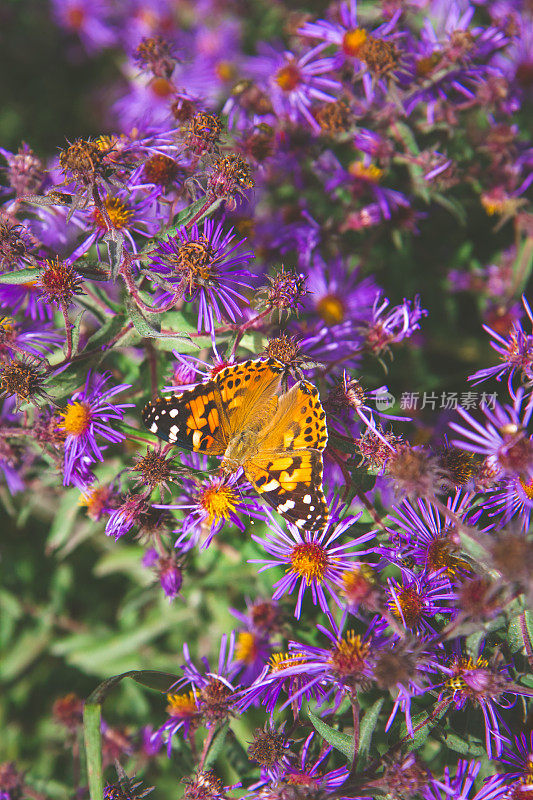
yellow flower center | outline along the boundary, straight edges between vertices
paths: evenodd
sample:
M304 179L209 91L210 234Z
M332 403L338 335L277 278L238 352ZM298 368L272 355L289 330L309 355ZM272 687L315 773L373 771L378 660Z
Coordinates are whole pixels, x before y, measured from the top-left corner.
M317 305L317 311L324 321L329 325L337 324L343 321L345 314L345 308L343 303L336 295L328 294L319 301Z
M297 573L306 580L308 586L313 579L321 583L324 578L329 562L328 555L322 546L317 543L303 543L295 547L292 552L291 557L292 570Z
M256 638L252 632L242 632L239 633L235 652L237 660L242 661L248 664L253 663L257 656Z
M4 317L0 319L0 331L5 335L11 333L14 329L16 323L14 319L10 317Z
M396 592L396 600L392 599L389 602L393 614L399 617L403 617L404 623L408 628L412 628L420 619L422 615L424 604L422 599L414 587L406 587Z
M294 60L283 67L279 69L275 76L275 80L282 90L286 92L292 92L300 84L302 80L300 71Z
M195 697L192 691L191 692L182 694L167 694L167 699L169 703L166 710L169 715L174 717L185 718L194 716L198 712L198 708Z
M328 660L338 674L344 676L348 675L353 676L360 674L364 666L365 661L370 649L370 644L363 642L361 636L355 634L353 630L349 630L346 634L344 638L338 640L331 652Z
M519 481L521 487L528 500L533 500L533 480L531 480L527 484L523 478L520 478Z
M304 654L295 652L291 654L287 653L276 653L271 656L269 661L271 669L271 674L288 668L294 666L304 664L306 660Z
M75 436L82 436L88 429L91 419L90 409L82 403L76 401L67 407L66 411L59 413L64 419L59 426L69 434Z
M219 61L216 66L215 71L217 75L220 80L226 82L234 79L235 75L235 69L234 65L227 61Z
M168 97L173 94L173 88L171 83L166 79L161 77L157 77L152 80L150 84L150 87L154 95L158 98L164 99Z
M353 161L348 168L349 173L355 178L358 178L373 183L378 183L383 175L384 171L375 165L372 164L368 165L364 165L362 161Z
M210 524L215 521L229 519L231 513L235 510L238 500L238 495L234 490L227 486L220 486L212 485L203 489L199 495L198 502L208 514L208 520Z
M104 206L110 220L112 227L118 230L126 228L131 221L134 215L134 211L123 201L116 197L108 196L104 200ZM99 209L95 209L93 213L93 219L97 227L103 230L107 230L108 226L103 214Z
M358 54L361 47L365 42L367 38L367 33L365 29L361 28L356 28L347 31L344 35L342 43L342 48L345 54L349 56L356 57Z

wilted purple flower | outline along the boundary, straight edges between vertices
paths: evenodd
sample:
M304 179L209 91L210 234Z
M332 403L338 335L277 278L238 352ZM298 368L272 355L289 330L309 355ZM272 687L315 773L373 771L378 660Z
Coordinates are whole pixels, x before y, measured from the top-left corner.
M125 436L117 431L109 424L111 420L119 421L123 419L125 409L134 405L132 403L118 404L111 402L112 397L130 387L130 384L120 384L106 389L105 385L112 378L110 373L99 375L89 370L84 388L74 394L68 403L65 411L60 413L63 418L61 427L66 433L64 449L65 454L64 471L64 485L71 483L72 470L86 455L94 461L103 461L103 454L96 438L109 442L116 443L123 441Z
M420 306L420 299L417 295L413 301L404 300L402 304L389 308L390 301L378 294L373 306L372 316L367 326L363 331L367 348L376 355L387 350L391 344L398 343L409 337L420 328L420 320L428 313Z
M403 625L410 630L420 634L435 634L435 615L452 614L456 611L456 594L449 581L443 578L442 571L430 574L426 572L416 574L405 567L401 567L401 581L391 577L387 579L389 590L389 606L392 614L400 619ZM383 619L382 624L386 628L389 623L389 619Z
M506 526L513 518L517 517L521 527L524 531L529 530L533 505L533 480L527 480L522 477L507 477L496 488L488 491L487 495L480 504L480 508L485 509L491 519L499 517L498 524L500 528Z
M253 251L238 251L245 239L234 242L235 235L233 226L224 234L223 224L206 219L201 232L196 224L190 229L180 228L175 235L160 241L151 253L150 277L155 283L159 283L166 291L158 300L162 305L172 299L172 293L188 302L197 302L199 306L198 315L198 330L214 331L215 319L221 323L223 315L234 322L243 314L239 304L247 304L248 300L241 292L241 287L250 289L252 273L242 267L248 264L253 256Z

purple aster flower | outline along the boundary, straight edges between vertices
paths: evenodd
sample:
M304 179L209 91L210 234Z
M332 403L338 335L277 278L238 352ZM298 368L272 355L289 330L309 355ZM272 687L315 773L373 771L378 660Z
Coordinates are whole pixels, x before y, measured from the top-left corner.
M29 353L40 358L44 350L51 353L53 349L52 345L56 345L63 340L63 335L53 329L51 325L39 323L27 322L23 325L9 317L2 317L0 321L0 360L6 358L13 358L16 353Z
M442 571L430 574L425 572L416 574L405 567L400 567L401 579L387 578L389 599L388 603L393 615L400 619L404 627L419 634L435 634L435 616L445 614L453 615L456 611L456 593L449 581L443 578ZM385 629L389 624L389 619L383 619L382 624Z
M61 429L67 433L64 448L65 453L64 470L64 485L71 483L72 473L75 467L87 455L93 461L103 461L103 454L97 439L113 443L124 441L125 435L114 430L110 422L123 420L125 408L132 407L133 403L117 404L110 400L118 393L130 388L130 384L120 384L106 389L105 386L111 378L111 374L98 375L89 371L84 388L74 394L69 401L65 411L60 413L63 418Z
M271 797L268 784L272 783L272 796L283 796L283 787L290 791L299 786L310 797L326 797L334 793L339 800L343 800L341 787L350 773L346 767L341 767L324 773L323 765L333 749L332 747L321 748L320 752L317 758L310 757L310 749L316 734L312 732L304 742L297 763L292 763L286 758L274 775L268 774L267 771L262 771L262 780L248 788L251 790L259 791L256 796L261 797ZM352 796L350 800L357 800Z
M239 514L249 517L264 518L264 513L256 498L247 495L248 484L239 485L240 473L227 475L211 475L183 480L181 494L173 504L155 504L154 508L185 511L186 515L180 528L175 531L178 535L174 545L185 552L194 547L202 540L202 549L207 548L216 534L228 523L236 526L242 533L246 528ZM204 473L208 470L207 456L192 453L182 455L182 463Z
M135 191L131 186L116 191L113 195L106 195L103 199L103 206L105 214L97 207L90 207L86 210L81 210L71 219L88 233L71 255L69 259L71 263L86 253L94 244L99 242L112 230L123 236L130 246L131 252L137 253L137 246L133 234L138 234L145 237L153 237L160 228L160 212L157 207L156 200L161 188L157 187L149 192Z
M101 49L114 46L118 43L116 33L110 25L110 11L109 4L103 0L52 0L52 5L55 18L58 23L69 32L78 35L88 52L93 53Z
M237 632L235 648L235 664L241 685L246 686L250 686L262 672L267 664L272 654L273 646L268 637L252 629Z
M485 499L480 503L480 507L486 510L491 519L498 518L498 527L504 527L517 516L521 528L525 531L529 530L533 505L533 480L527 480L522 477L511 477L503 480L498 487L489 490Z
M362 321L368 321L371 317L373 304L379 292L379 288L371 277L361 278L358 267L350 269L339 255L326 263L319 254L315 253L308 267L306 284L308 292L303 301L305 309L318 315L325 324L332 326L350 320L355 324Z
M317 628L329 641L324 648L292 641L288 644L290 651L283 664L279 664L279 677L291 678L294 685L289 688L287 701L283 705L294 704L302 695L309 696L310 692L319 690L322 696L320 706L333 704L334 711L339 707L344 697L350 696L369 685L374 679L373 667L376 654L385 641L372 622L363 634L357 634L351 629L345 630L348 615L345 611L339 625L330 618L331 631L318 623ZM293 681L298 675L299 681Z
M156 569L158 574L160 583L165 595L170 602L178 596L183 580L182 571L180 565L174 555L168 556L159 556Z
M208 728L217 727L232 715L236 700L236 691L230 679L235 672L233 659L235 638L233 633L229 638L225 635L222 636L218 659L217 670L212 669L207 658L202 657L203 672L199 670L192 661L187 643L182 646L185 663L182 667L184 674L174 686L172 692L167 695L169 702L167 710L171 718L153 735L157 739L166 738L169 758L172 747L172 736L182 728L186 739L200 724ZM185 688L186 693L177 694Z
M529 398L527 406L523 410L524 390L518 389L512 406L496 403L493 411L485 405L481 405L485 419L485 425L478 422L463 408L456 409L470 428L454 423L449 423L452 429L463 436L463 440L455 440L451 443L464 450L484 455L489 465L494 471L496 477L519 477L524 479L527 484L533 479L533 443L527 433L527 426L533 412L533 398Z
M148 513L149 507L142 495L130 495L116 509L111 511L105 530L106 535L112 536L117 540L127 533L132 527L140 522L143 516Z
M175 235L160 241L151 254L152 260L148 274L153 281L163 287L165 291L158 301L161 305L167 303L174 296L199 304L198 329L213 332L216 320L221 323L223 316L234 322L243 315L240 304L248 304L248 299L235 287L251 289L250 280L252 273L242 267L248 264L253 257L253 251L238 251L245 239L234 242L235 235L233 226L224 234L222 224L206 219L201 232L196 224L189 230L180 228Z
M469 564L456 555L460 547L460 542L456 540L448 517L444 517L430 501L420 498L415 501L406 500L394 508L389 517L392 522L396 534L402 542L401 558L412 558L416 564L425 570L428 576L439 572L451 578L460 575L464 575L470 572ZM456 515L460 519L465 520L472 508L474 493L457 490L453 496L446 501L452 515ZM393 561L392 552L384 547L380 552Z
M500 727L503 723L498 707L507 708L513 705L518 696L529 697L533 695L533 690L518 685L511 680L507 666L498 667L482 657L474 658L470 656L453 656L448 665L439 664L439 670L446 676L438 699L449 708L461 710L468 706L481 707L485 725L485 742L488 758L499 757L503 750L503 743L507 737L501 732Z
M505 783L505 776L495 775L486 778L482 786L476 790L476 779L481 767L481 762L477 761L469 762L460 758L456 772L453 778L449 768L445 767L443 780L432 779L429 786L423 791L424 800L499 800L507 795L508 788Z
M318 605L331 619L331 613L326 591L338 606L342 605L335 588L340 584L343 572L352 568L355 557L371 552L371 550L358 550L360 546L374 538L374 532L368 532L341 544L337 542L354 524L359 517L350 516L341 521L337 515L333 515L330 522L324 531L312 533L301 531L289 523L287 533L280 527L268 511L270 529L263 538L252 534L252 539L262 546L272 557L268 559L252 559L250 563L262 564L260 572L270 568L281 566L287 570L285 576L274 584L273 599L277 599L298 589L295 611L295 616L299 619L306 590L310 589L313 603Z
M514 397L512 382L515 375L519 374L522 380L533 382L533 333L527 334L524 330L519 320L513 320L511 329L507 335L503 336L488 326L483 326L486 331L493 339L491 345L498 355L501 363L492 367L481 369L468 378L476 385L491 378L496 378L499 382L504 375L508 375L508 385L510 394ZM533 314L524 295L522 301L529 320L533 327Z
M342 85L336 80L324 76L334 70L334 60L327 56L320 58L320 54L327 48L327 44L320 44L299 56L289 51L279 51L267 44L261 44L260 55L249 59L247 66L249 71L260 87L264 89L271 103L275 114L281 119L286 119L295 124L305 120L317 134L321 128L311 110L316 104L334 102Z
M507 780L513 779L521 782L524 786L524 795L533 782L533 732L527 736L523 733L514 737L512 745L504 745L499 759L502 763L510 766L503 777Z
M22 284L0 284L0 307L7 309L14 314L21 312L35 321L52 320L54 311L51 306L43 301L41 288L37 280Z
M420 328L420 320L427 315L427 311L421 308L419 296L415 297L413 301L404 300L402 304L389 308L390 301L378 294L374 303L371 319L364 331L367 348L373 353L378 354L387 350L391 344L398 343L409 337Z
M325 692L319 681L315 681L303 668L296 670L296 666L305 664L307 660L303 654L299 661L296 652L288 653L279 652L272 655L269 663L251 685L241 690L236 706L241 713L250 707L260 705L273 717L276 706L280 700L288 696L292 697L290 703L295 720L299 715L304 699L307 703L312 700L319 702L324 698Z

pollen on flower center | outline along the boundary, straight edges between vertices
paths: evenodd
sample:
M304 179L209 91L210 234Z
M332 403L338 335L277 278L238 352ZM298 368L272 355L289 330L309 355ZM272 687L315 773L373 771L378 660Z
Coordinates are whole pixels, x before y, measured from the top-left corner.
M367 33L365 29L361 28L357 28L346 31L343 37L342 44L342 49L346 55L356 57L358 54L361 47L367 39Z
M60 427L64 429L69 434L75 436L80 436L87 432L91 419L90 408L81 402L75 402L69 406L65 412L59 412L63 419Z
M329 661L339 676L353 676L361 673L364 666L365 659L369 653L370 647L369 643L364 643L360 635L356 635L353 630L347 632L344 638L338 640L331 652L329 657Z
M199 280L205 282L214 280L218 273L216 269L213 265L213 251L210 244L204 237L200 237L198 241L191 241L183 243L179 248L177 252L168 258L168 260L177 273L187 280L191 292Z
M373 164L364 165L362 161L354 161L349 165L348 170L353 177L362 179L374 183L378 183L383 175L383 170Z
M316 543L303 543L294 548L291 555L291 562L293 571L297 573L306 580L308 586L312 580L323 581L329 562L327 553L322 546Z
M213 485L207 487L201 491L198 499L199 505L207 512L209 523L222 519L227 520L235 509L238 502L238 495L234 490L227 486L221 486Z
M104 200L104 207L109 217L112 227L118 230L126 228L131 221L134 215L133 210L123 201L117 197L107 196ZM96 226L103 230L107 230L108 226L103 214L99 209L95 209L93 213L93 219Z
M150 82L150 88L155 96L159 98L166 98L173 94L173 88L171 83L165 78L161 77L158 77Z
M406 626L409 628L413 627L420 619L424 606L423 600L414 587L405 587L396 593L396 602L390 601L391 611L398 617L402 616Z
M321 299L317 304L317 311L327 325L337 324L343 321L345 316L345 307L341 299L337 296L333 294L328 294Z
M527 482L522 478L520 478L519 481L521 488L525 495L528 500L533 500L533 479Z
M191 692L182 694L168 694L167 699L169 703L166 710L170 716L182 718L190 717L198 713L198 708L195 697L192 691Z
M276 72L275 80L282 90L286 92L290 92L296 89L296 88L302 81L301 73L295 62L290 62Z
M253 662L257 656L256 638L253 633L246 631L239 632L235 650L236 659L249 664Z

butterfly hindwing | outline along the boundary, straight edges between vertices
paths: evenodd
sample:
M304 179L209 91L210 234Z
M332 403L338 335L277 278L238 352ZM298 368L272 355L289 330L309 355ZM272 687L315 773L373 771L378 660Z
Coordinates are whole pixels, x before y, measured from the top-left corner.
M227 423L218 385L215 381L208 381L181 393L161 398L147 404L142 413L143 422L148 429L162 439L185 449L213 455L223 455L227 446Z
M322 530L327 523L329 512L322 488L323 465L321 452L315 449L304 449L287 452L281 452L258 455L244 465L245 474L259 494L287 520L298 527L312 532Z

